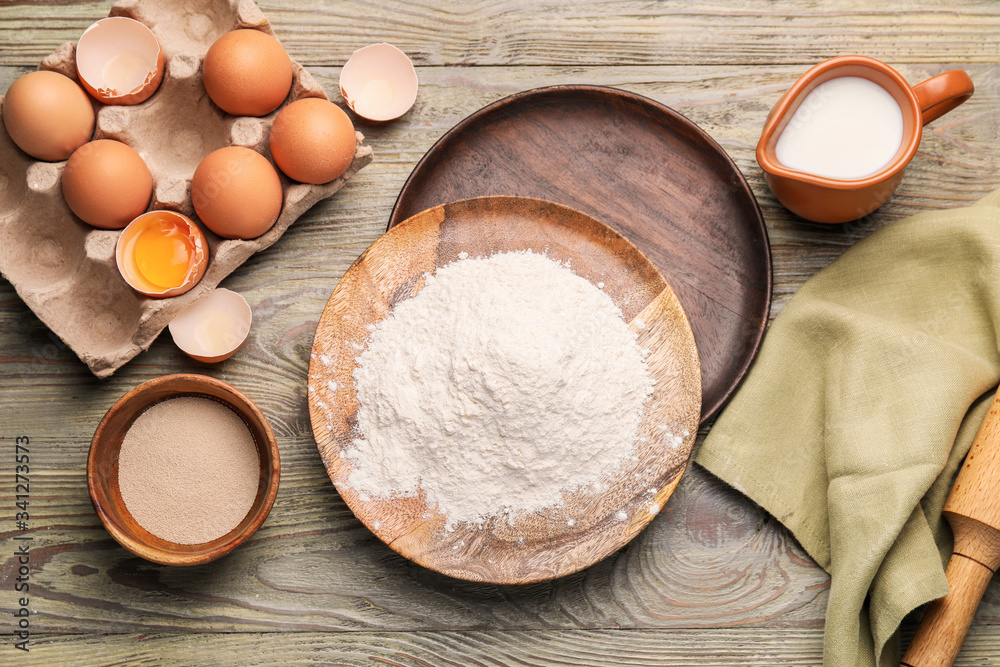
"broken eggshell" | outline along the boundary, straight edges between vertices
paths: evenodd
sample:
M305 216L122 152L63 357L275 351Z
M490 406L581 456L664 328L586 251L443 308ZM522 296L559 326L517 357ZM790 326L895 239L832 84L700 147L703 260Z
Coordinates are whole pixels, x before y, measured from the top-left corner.
M97 100L107 105L133 105L145 101L156 91L163 77L164 69L164 58L162 50L152 31L143 23L127 17L110 17L95 22L80 37L76 50L76 65L79 78L84 88Z
M199 281L207 268L209 255L207 239L201 229L188 216L168 210L155 210L140 215L123 230L117 241L115 256L119 271L127 283L138 292L146 296L160 298L180 295L192 289Z
M167 325L175 344L186 354L196 360L207 363L216 363L229 358L240 348L247 338L252 320L251 310L245 299L238 293L219 287L184 309Z
M406 113L415 102L418 85L416 72L408 56L396 47L387 43L379 43L356 50L342 69L340 80L341 93L349 107L361 117L374 121L386 121L395 119Z

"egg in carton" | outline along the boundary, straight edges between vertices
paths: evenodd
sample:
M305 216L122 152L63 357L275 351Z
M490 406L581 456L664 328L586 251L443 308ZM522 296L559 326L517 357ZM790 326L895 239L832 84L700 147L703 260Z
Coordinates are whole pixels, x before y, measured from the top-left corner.
M208 241L211 261L197 286L182 295L159 299L142 296L127 285L116 266L115 247L120 231L94 229L76 218L63 199L60 182L66 162L40 162L18 149L0 122L0 267L0 271L35 314L77 354L97 377L107 377L150 345L175 315L210 291L249 257L273 244L311 206L339 190L352 175L372 161L372 152L359 132L353 161L343 175L324 185L299 184L280 174L284 203L276 223L264 235L247 241L220 238L202 225ZM109 15L136 19L153 30L164 56L165 72L158 90L147 100L135 106L105 106L95 101L96 127L93 139L114 139L133 147L145 161L153 177L154 187L150 209L168 209L194 217L190 184L197 165L208 153L226 146L245 146L269 158L268 135L276 114L289 102L308 97L327 99L324 89L293 59L293 85L282 106L263 117L232 116L222 111L209 98L201 81L201 65L214 40L233 29L253 28L275 36L265 16L251 0L189 0L183 4L153 0L122 0L113 6ZM76 43L66 43L42 61L40 69L56 71L78 81L75 63Z

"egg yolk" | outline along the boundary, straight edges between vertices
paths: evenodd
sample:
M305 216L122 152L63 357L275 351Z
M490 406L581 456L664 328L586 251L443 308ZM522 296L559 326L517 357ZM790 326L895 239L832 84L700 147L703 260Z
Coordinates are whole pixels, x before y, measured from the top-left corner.
M154 219L138 233L133 242L133 261L138 272L150 283L158 287L168 289L182 285L188 274L194 252L194 244L185 227L169 218Z

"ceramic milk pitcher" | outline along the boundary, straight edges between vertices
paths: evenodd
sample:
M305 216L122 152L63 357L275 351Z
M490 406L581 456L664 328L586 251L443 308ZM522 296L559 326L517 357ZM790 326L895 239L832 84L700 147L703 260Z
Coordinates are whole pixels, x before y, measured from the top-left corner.
M899 73L884 63L869 57L849 55L826 60L806 72L778 102L770 112L756 150L756 156L770 188L782 204L798 215L814 222L841 223L862 217L874 211L890 197L901 181L904 170L918 149L923 126L959 106L973 94L974 84L963 70L951 70L911 87ZM780 146L783 132L789 131L784 141L789 144L809 122L830 122L829 126L806 127L817 141L789 147ZM882 164L869 173L851 174L849 162L855 154L859 161L873 159ZM808 166L784 164L778 156L796 155L794 148L803 156ZM860 124L852 128L844 118L851 116ZM877 141L856 141L862 134ZM882 156L862 154L882 149ZM820 89L816 89L842 77L849 77ZM837 137L838 132L859 135ZM834 86L842 92L833 95ZM853 113L860 108L864 114ZM855 145L846 147L851 139Z

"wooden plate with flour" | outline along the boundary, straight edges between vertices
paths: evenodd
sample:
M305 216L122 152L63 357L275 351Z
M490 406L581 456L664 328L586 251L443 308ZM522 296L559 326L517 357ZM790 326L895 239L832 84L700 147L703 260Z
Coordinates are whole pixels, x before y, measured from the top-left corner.
M329 300L317 328L309 367L308 392L311 423L321 457L337 490L358 518L393 550L425 567L462 579L504 584L536 582L573 573L606 557L635 537L665 505L685 469L698 428L701 405L700 369L693 334L678 299L655 267L626 239L602 223L578 211L556 203L523 197L494 196L469 199L438 206L413 216L375 241L346 272ZM646 356L653 392L643 407L634 454L597 487L566 492L559 503L544 510L488 519L480 525L449 522L437 505L429 506L424 492L384 497L357 492L348 482L355 465L346 452L358 436L359 403L354 372L375 328L395 306L420 293L428 275L457 260L525 250L548 256L604 291L618 307Z

